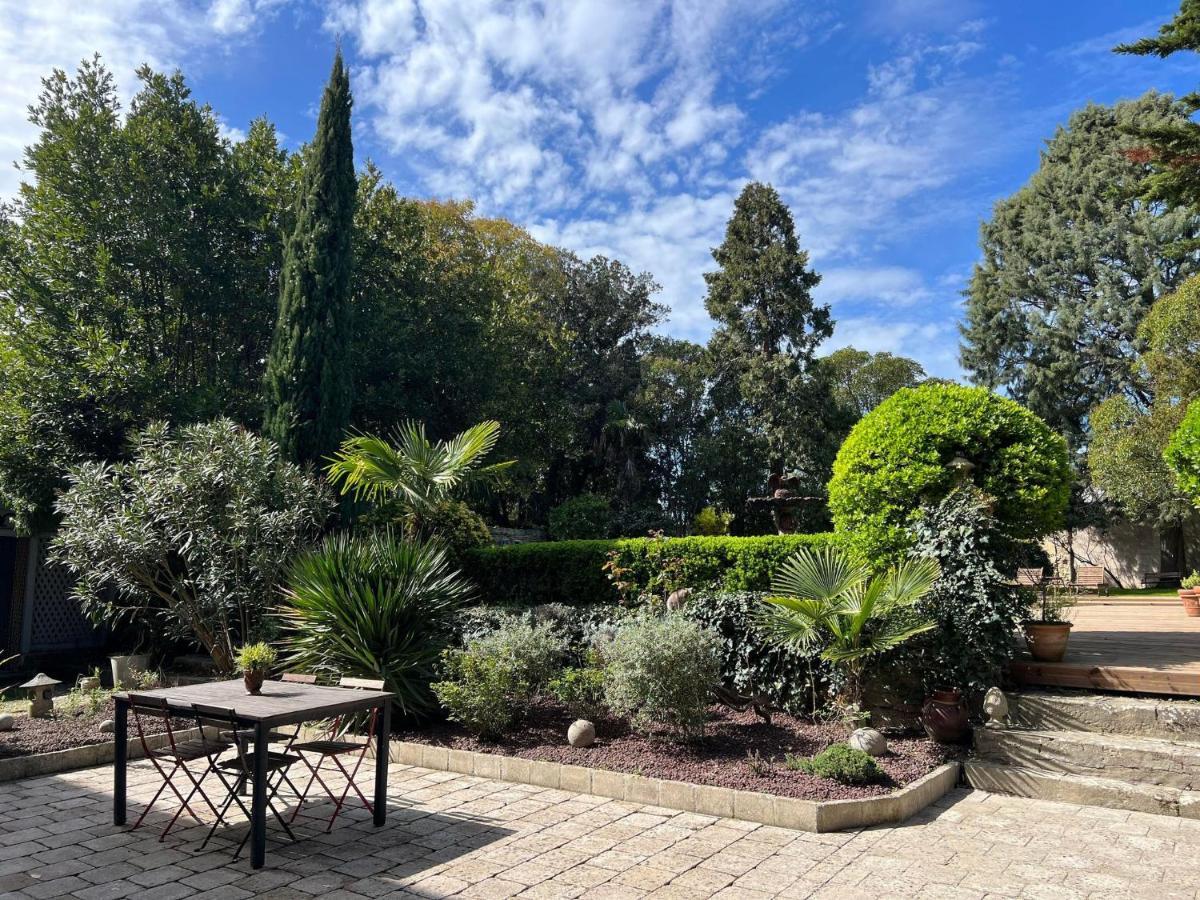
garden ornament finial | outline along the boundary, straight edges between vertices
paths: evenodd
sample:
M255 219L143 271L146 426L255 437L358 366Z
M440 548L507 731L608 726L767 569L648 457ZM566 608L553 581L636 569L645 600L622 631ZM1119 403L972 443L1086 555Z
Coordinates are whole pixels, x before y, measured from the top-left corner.
M1004 728L1008 723L1009 704L1005 695L998 687L992 687L986 692L983 702L983 709L987 718L986 727L993 728Z

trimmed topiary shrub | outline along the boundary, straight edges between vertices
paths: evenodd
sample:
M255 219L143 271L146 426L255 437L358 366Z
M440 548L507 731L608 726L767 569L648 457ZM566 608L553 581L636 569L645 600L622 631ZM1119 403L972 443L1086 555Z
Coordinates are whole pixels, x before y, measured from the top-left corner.
M567 500L552 509L549 514L548 528L551 538L557 541L602 539L608 536L612 517L609 500L597 494L585 493Z
M996 519L1014 539L1035 539L1061 526L1069 494L1071 478L1065 441L1032 412L985 389L946 384L933 384L900 390L863 418L853 429L837 455L829 488L829 503L836 531L848 535L852 545L875 563L897 558L911 543L910 527L923 505L936 503L950 492L960 475L947 464L960 455L973 466L970 477L994 502Z
M867 784L881 780L885 774L874 758L865 752L842 744L834 744L807 760L792 758L788 758L788 767L797 769L813 776L832 779L844 784L854 785Z
M1200 506L1200 401L1194 401L1189 405L1182 421L1171 437L1162 455L1175 475L1179 490L1197 506Z
M664 599L669 592L680 587L707 588L735 591L768 589L773 575L785 559L801 547L823 547L839 540L830 534L743 537L633 538L619 540L546 542L484 547L466 553L463 560L464 573L478 585L480 598L489 604L508 603L531 605L556 602L572 604L625 602L633 604L648 598Z

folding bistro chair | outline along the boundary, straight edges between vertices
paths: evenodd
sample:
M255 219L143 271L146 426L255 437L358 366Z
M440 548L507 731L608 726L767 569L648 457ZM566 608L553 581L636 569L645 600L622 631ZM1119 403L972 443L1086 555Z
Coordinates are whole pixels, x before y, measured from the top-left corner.
M207 727L217 734L243 735L246 730L240 727L234 710L194 704L193 709L203 740L235 749L235 757L214 765L213 770L229 793L219 810L214 810L217 818L201 845L203 851L219 827L223 824L231 806L236 803L248 820L248 828L234 854L235 860L239 857L251 833L251 811L244 802L242 795L247 784L254 780L256 753L247 751L245 742L236 739L231 746L219 737L215 742L205 736ZM288 767L300 761L300 757L283 752L267 751L266 767L267 783L265 793L268 810L273 814L291 840L295 840L294 834L274 803L279 786L287 779L286 772Z
M212 771L217 757L229 746L228 742L196 739L177 740L172 726L170 709L165 698L130 693L128 697L129 706L144 754L162 778L163 782L132 827L137 829L167 788L179 799L180 805L157 839L162 842L185 810L199 825L204 823L191 807L191 800L197 793L215 816L217 810L201 788L204 778ZM147 739L147 728L150 719L162 722L162 732L166 734L168 743L165 747L152 748ZM174 779L181 773L191 787L186 796L180 790ZM197 775L189 768L188 763L204 760L204 770Z
M333 719L322 738L313 741L292 744L289 750L298 753L311 774L291 818L293 822L315 781L335 805L325 830L329 834L352 789L366 809L373 813L375 808L356 784L355 778L373 743L380 707L375 707L370 711L365 741L360 742L340 740L355 714L344 714ZM384 690L384 681L342 676L338 686L363 690ZM340 795L329 787L322 775L329 775L339 771L346 780L346 785ZM347 769L342 757L352 757L352 767ZM323 765L328 758L335 765L331 768ZM316 757L315 765L309 758L308 754Z
M283 752L288 752L299 737L302 728L302 724L298 724L288 731L281 731L273 728L268 734L268 743L284 745ZM317 676L303 673L285 672L279 678L279 682L313 685L317 684ZM223 732L222 737L231 741L237 741L247 746L254 741L254 729L239 728L236 732Z

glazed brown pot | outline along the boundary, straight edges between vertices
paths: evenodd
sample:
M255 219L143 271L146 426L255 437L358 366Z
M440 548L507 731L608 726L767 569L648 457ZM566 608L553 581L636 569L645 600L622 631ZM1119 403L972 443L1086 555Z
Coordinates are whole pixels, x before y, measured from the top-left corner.
M921 722L928 736L939 743L959 743L965 738L969 730L968 713L961 692L957 689L938 689L924 703L921 713Z
M266 671L244 671L244 683L248 694L255 695L260 694L266 675Z
M1024 636L1029 652L1035 660L1043 662L1061 662L1064 656L1067 648L1072 623L1064 622L1051 622L1025 621L1023 625Z
M1186 615L1193 617L1200 616L1200 596L1195 588L1182 588L1177 591L1180 598Z

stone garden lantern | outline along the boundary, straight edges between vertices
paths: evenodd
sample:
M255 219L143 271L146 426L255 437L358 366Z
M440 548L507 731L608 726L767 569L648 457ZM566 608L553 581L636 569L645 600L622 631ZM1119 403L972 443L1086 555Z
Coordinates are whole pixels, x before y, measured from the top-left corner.
M42 673L38 673L32 680L18 687L28 689L30 701L29 714L30 718L45 718L53 711L53 688L62 683Z

